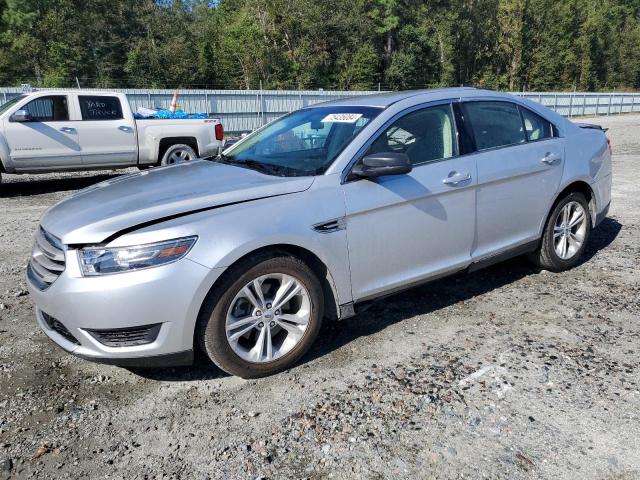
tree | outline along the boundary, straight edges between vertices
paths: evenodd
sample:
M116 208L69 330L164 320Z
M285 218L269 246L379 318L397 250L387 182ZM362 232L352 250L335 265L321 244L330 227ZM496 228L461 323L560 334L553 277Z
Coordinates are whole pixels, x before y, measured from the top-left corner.
M156 87L275 88L279 89L332 88L356 89L382 87L394 89L433 86L474 85L508 90L601 89L628 89L640 87L640 0L310 0L0 0L0 84L11 85L28 82L44 86L72 86L78 81L84 86L111 87Z

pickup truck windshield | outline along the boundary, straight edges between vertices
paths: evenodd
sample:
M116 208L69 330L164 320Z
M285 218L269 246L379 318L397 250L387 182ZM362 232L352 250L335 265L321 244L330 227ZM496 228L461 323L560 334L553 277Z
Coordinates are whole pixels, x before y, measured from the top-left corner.
M323 174L339 154L373 118L377 116L382 110L378 108L362 107L344 107L321 107L299 110L283 117L251 135L246 139L236 145L219 157L218 161L251 168L265 173L283 176L310 176Z
M4 113L14 105L23 99L27 95L20 95L16 97L15 97L0 105L0 115L4 114Z

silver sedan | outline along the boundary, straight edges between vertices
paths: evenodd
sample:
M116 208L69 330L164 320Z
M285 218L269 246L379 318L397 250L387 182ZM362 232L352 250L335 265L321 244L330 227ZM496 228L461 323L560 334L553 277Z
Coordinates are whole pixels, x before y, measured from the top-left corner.
M226 372L244 377L259 377L288 369L304 355L319 334L322 320L351 317L365 301L456 272L478 268L515 255L527 254L541 268L559 272L577 265L592 231L609 211L611 185L611 153L605 133L594 126L574 124L540 105L507 94L472 89L442 89L360 97L312 106L289 114L252 133L216 157L150 170L101 183L79 192L49 209L41 220L27 274L38 322L47 335L67 351L90 360L128 366L190 364L197 349Z

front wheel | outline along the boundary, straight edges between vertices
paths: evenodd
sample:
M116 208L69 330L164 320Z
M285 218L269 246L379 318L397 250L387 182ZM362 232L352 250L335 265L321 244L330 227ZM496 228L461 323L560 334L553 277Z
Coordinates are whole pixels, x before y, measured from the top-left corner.
M219 367L228 373L244 378L256 378L271 375L291 367L306 353L318 335L323 315L323 297L321 284L308 266L298 259L284 254L274 254L251 258L238 265L226 275L221 285L210 293L200 314L196 334L202 351Z
M591 227L591 219L587 200L583 194L574 192L561 199L555 206L547 221L540 246L537 251L532 254L532 260L540 267L550 271L559 272L572 268L578 263L586 247Z

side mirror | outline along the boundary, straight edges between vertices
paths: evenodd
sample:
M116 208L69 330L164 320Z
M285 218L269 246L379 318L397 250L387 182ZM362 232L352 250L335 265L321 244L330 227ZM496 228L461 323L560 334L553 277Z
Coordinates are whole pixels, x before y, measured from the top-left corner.
M28 122L32 120L32 116L31 115L27 110L24 110L20 109L22 110L18 110L11 116L10 120L14 122Z
M353 167L352 174L361 178L372 178L389 175L398 175L410 173L412 169L411 162L406 154L393 152L383 152L372 154L365 157Z

